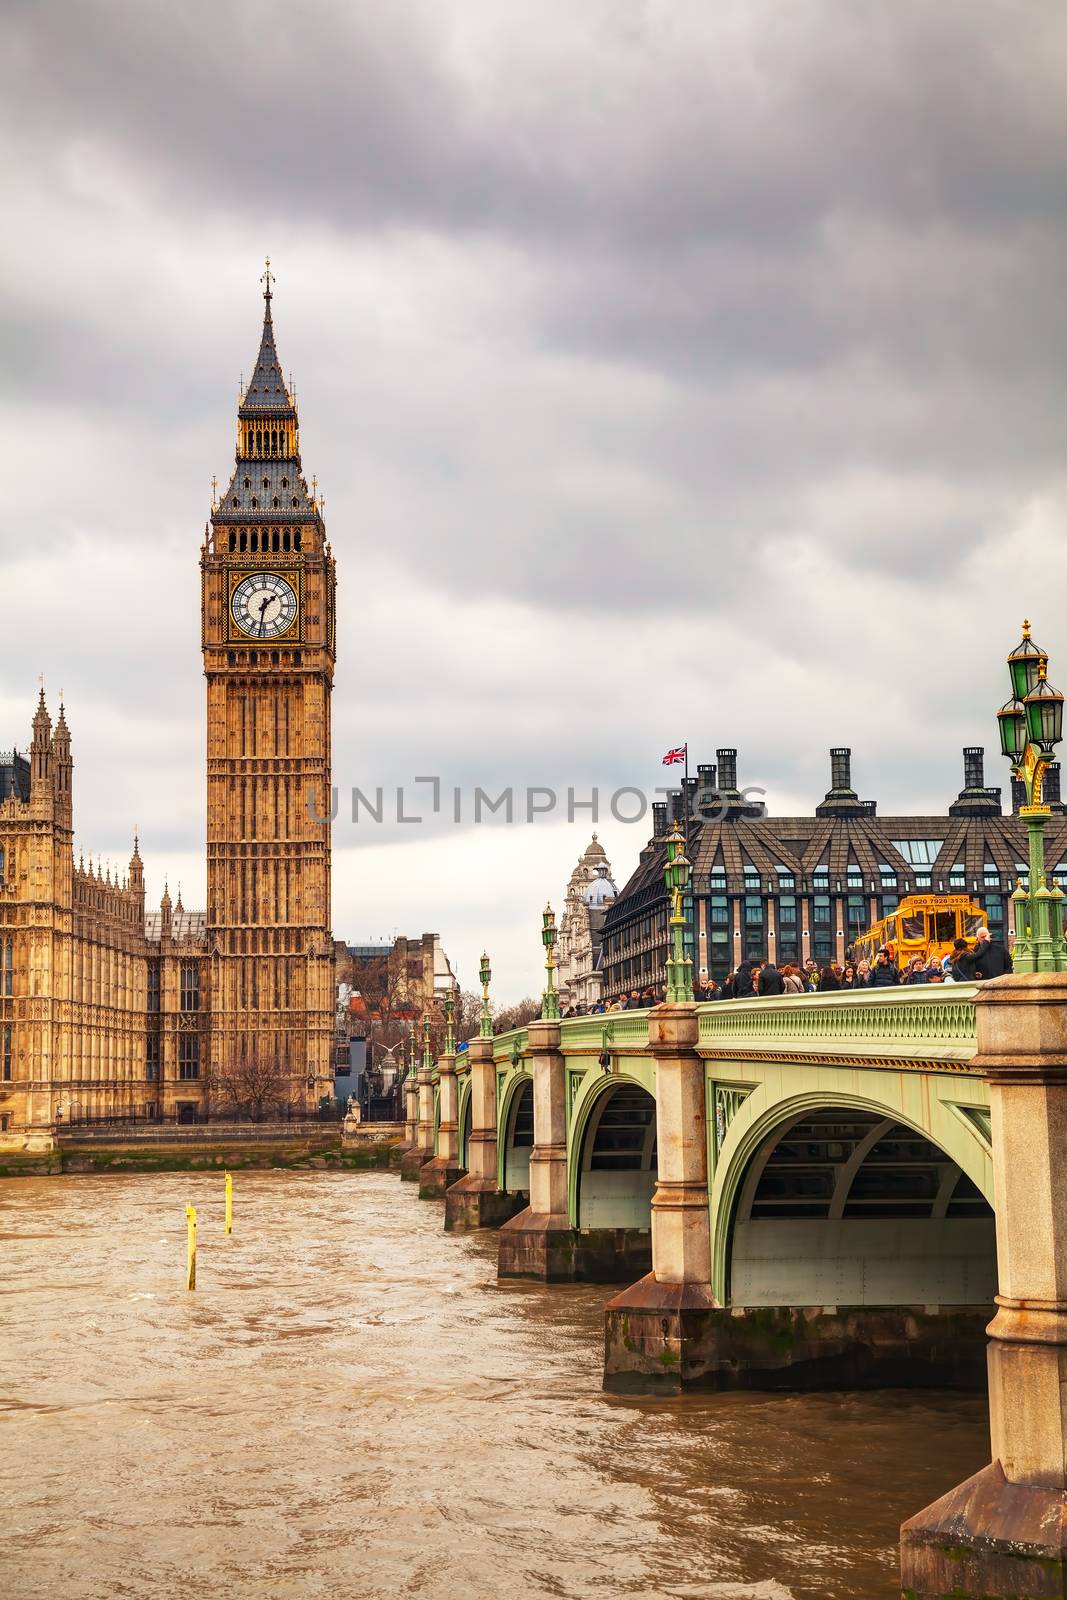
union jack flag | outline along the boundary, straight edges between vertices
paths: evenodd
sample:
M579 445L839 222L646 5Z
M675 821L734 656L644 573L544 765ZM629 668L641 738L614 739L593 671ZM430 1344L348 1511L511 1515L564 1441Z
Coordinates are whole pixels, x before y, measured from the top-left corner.
M682 763L686 760L687 746L683 746L670 749L663 758L662 764L667 765Z

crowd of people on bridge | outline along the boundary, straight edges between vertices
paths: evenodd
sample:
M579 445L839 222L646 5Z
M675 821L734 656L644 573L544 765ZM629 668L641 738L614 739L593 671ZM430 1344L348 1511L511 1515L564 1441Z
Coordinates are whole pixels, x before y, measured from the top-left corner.
M767 958L751 958L740 963L720 984L711 979L706 980L697 997L704 1000L745 998L753 996L829 992L934 984L971 983L995 978L1013 970L1012 957L1007 947L992 937L987 927L979 929L973 943L957 938L952 951L940 959L921 952L900 967L891 945L877 950L874 962L819 963L810 958L801 965L786 964L779 968Z
M934 984L971 983L992 979L1014 970L1009 949L983 927L978 930L973 943L957 938L952 951L941 958L921 953L914 956L901 968L892 945L877 950L873 964L865 960L819 963L813 959L780 967L767 957L750 957L743 961L720 982L709 975L696 987L695 999L702 1001ZM587 1009L571 1004L563 1010L564 1017L651 1008L666 999L666 986L649 984L626 991L608 1002L598 1000Z

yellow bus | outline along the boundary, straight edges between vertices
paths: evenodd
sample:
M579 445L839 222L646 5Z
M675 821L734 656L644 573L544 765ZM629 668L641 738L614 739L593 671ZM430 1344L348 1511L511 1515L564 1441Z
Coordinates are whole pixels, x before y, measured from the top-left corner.
M896 966L902 969L917 955L938 961L951 952L957 937L973 941L978 928L985 924L985 916L980 906L967 895L919 894L905 897L894 912L877 922L866 932L855 939L852 944L853 960L866 960L873 966L878 950L884 947L891 948Z

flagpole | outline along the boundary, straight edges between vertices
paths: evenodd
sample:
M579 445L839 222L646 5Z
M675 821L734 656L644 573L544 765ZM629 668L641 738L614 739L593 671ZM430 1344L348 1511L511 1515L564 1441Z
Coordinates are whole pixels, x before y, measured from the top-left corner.
M684 745L684 754L683 825L685 844L685 852L688 859L689 856L689 798L688 779L689 775L688 768L688 741Z

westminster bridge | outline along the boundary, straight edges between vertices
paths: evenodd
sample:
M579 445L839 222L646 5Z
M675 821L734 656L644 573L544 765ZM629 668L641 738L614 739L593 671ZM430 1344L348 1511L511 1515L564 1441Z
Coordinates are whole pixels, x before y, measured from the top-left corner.
M1067 1171L1067 976L1041 973L988 983L683 1004L569 1020L541 1020L425 1064L406 1084L407 1137L400 1168L426 1198L443 1196L447 1229L498 1227L500 1277L624 1284L605 1309L605 1387L675 1393L690 1388L989 1384L992 1464L906 1524L901 1532L904 1593L910 1597L1067 1595Z

